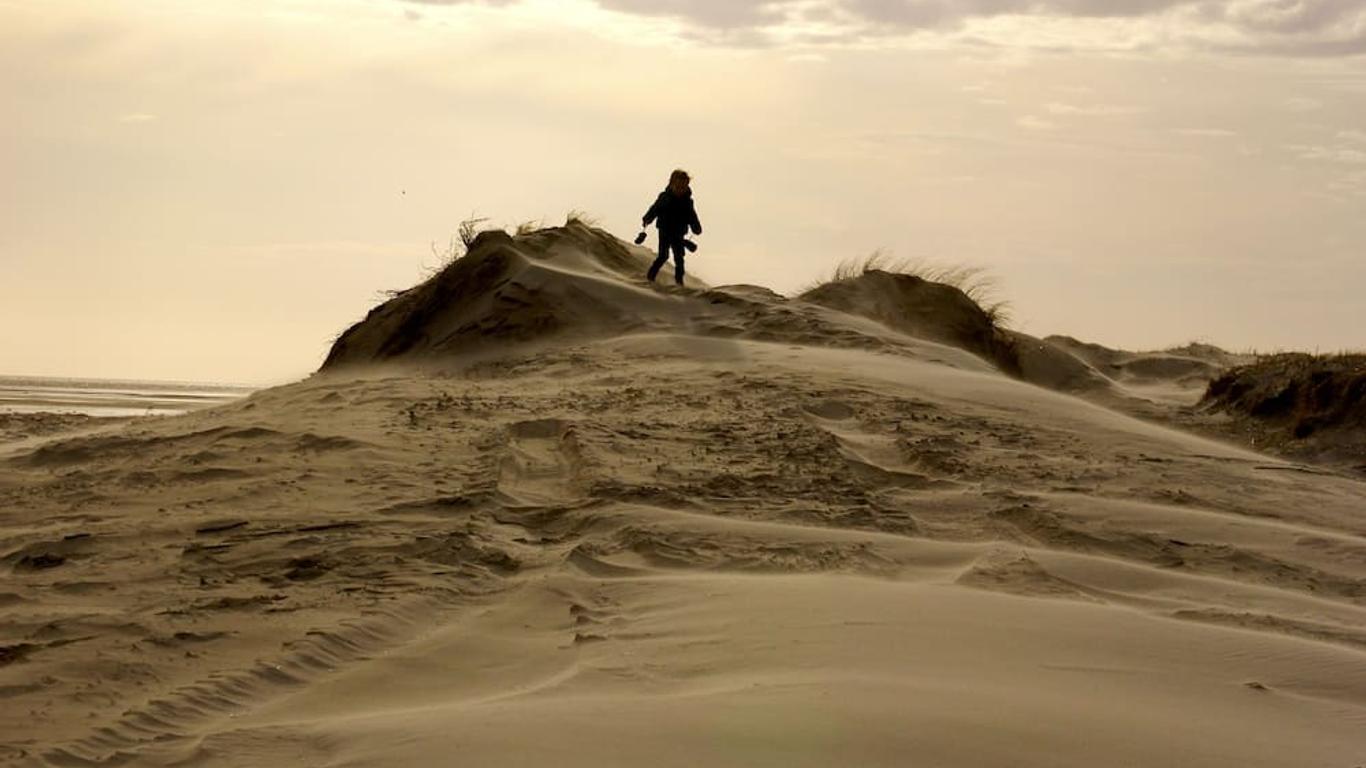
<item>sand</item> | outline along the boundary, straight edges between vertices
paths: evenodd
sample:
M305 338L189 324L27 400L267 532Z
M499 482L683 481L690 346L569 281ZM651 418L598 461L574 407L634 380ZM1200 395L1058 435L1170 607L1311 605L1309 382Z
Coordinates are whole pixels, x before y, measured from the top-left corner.
M521 285L523 300L561 320L550 337L511 332L464 355L421 333L422 342L385 366L347 365L243 400L175 417L73 429L0 445L0 762L21 766L1319 766L1349 768L1366 762L1366 483L1319 467L1274 459L1005 375L981 357L865 319L773 298L759 289L653 289L598 269L581 252L569 264L534 261L505 285ZM572 291L607 306L576 326L572 299L537 305L539 294ZM492 322L463 310L456 327ZM608 317L637 319L613 333Z

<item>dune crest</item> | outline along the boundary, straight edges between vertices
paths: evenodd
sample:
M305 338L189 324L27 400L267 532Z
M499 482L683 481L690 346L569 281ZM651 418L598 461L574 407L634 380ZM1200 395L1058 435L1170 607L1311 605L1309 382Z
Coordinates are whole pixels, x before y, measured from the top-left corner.
M654 254L573 220L565 226L515 236L497 230L480 233L467 252L424 283L385 302L338 337L321 370L382 362L439 363L497 349L507 353L509 345L572 341L652 331L882 349L915 349L908 339L932 342L964 351L1011 376L1062 391L1107 392L1113 383L1070 345L1059 345L1000 327L993 317L957 287L878 269L829 281L790 299L758 286L726 286L710 290L690 277L687 290L649 290L642 278Z

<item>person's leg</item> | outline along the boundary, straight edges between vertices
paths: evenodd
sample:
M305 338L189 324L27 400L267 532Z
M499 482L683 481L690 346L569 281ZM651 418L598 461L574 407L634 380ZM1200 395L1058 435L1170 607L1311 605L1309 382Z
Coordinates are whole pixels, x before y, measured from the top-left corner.
M677 285L683 285L685 272L685 248L682 237L680 237L672 243L673 255L675 266L675 280Z
M661 233L659 239L658 256L650 268L647 275L649 281L654 282L658 273L669 258L668 240Z

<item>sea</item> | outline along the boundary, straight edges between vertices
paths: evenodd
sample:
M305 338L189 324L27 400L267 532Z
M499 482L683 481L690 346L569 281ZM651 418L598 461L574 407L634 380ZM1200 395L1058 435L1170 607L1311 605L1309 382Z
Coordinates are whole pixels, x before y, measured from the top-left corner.
M74 413L98 416L172 415L229 402L250 395L256 388L242 385L211 383L37 377L0 375L0 413Z

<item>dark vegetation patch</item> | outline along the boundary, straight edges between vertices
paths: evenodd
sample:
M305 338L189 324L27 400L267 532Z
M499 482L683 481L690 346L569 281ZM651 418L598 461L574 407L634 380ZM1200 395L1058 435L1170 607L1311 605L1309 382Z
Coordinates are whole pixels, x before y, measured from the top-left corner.
M1303 439L1323 430L1342 429L1360 429L1366 426L1366 354L1319 356L1296 353L1287 353L1265 357L1252 364L1233 368L1211 382L1201 404L1208 409L1257 419L1282 428L1296 439Z
M1201 407L1207 411L1227 414L1264 447L1297 449L1304 453L1340 459L1366 460L1366 354L1349 354L1320 356L1300 353L1286 353L1263 357L1254 363L1233 368L1211 382L1201 402Z

